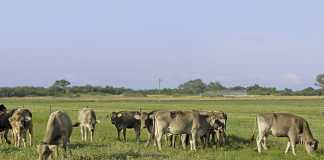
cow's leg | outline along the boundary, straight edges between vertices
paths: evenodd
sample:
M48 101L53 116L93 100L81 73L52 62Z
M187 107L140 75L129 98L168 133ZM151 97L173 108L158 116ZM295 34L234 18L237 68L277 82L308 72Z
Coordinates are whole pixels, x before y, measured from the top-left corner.
M26 148L26 138L27 130L26 132L25 128L21 134L23 134L21 136L24 148L25 146Z
M170 135L164 134L164 137L165 145L168 146L170 142L169 143L168 136Z
M263 133L259 133L259 134L256 139L257 147L259 153L261 153L261 144L264 136Z
M122 129L123 133L124 142L126 142L127 141L126 136L126 128L124 128Z
M172 135L171 138L171 147L175 148L175 144L176 138L178 135Z
M11 143L8 139L8 134L9 130L7 128L4 132L4 136L3 134L5 140L7 144L11 144Z
M262 147L265 149L263 150L268 150L267 143L267 136L266 134L263 138L262 143Z
M90 132L90 141L93 142L94 132L94 128L93 130L89 130Z
M30 126L28 130L29 136L29 137L30 143L29 141L31 147L33 143L33 126Z
M86 127L84 127L84 141L87 141L88 135L88 128Z
M120 133L122 129L117 127L116 126L117 134L117 138L120 142L121 141L120 134Z
M82 141L84 141L84 130L83 126L80 126L81 140Z
M290 142L291 141L288 141L287 146L285 152L285 154L287 154L289 150L291 145Z
M149 146L152 139L152 135L148 130L147 132L147 140L145 145L146 147Z
M67 158L67 153L69 141L69 139L68 138L65 134L62 139L63 141L62 145L63 143L63 151L64 149L63 157L66 158Z
M186 141L187 135L186 134L182 134L181 137L182 148L185 150L186 148Z
M293 141L289 142L291 143L292 151L293 155L296 155L295 150L295 142L291 142Z
M216 140L215 135L216 134L215 131L211 131L212 139L211 138L211 143L212 145L216 144Z
M296 155L295 149L296 143L299 138L298 139L298 135L296 135L296 130L293 129L288 132L288 137L290 142L291 150L294 156L295 155Z
M289 139L292 150L293 155L296 155L295 151L296 141L297 139L295 138L297 138L294 134L294 133L290 131L288 134Z
M154 132L156 133L154 133L155 135L154 134L155 138L156 144L158 148L159 151L162 151L161 141L164 133L162 128L160 128L157 124Z
M197 139L197 132L198 131L194 130L192 132L192 140L193 150L196 150L196 147L197 143L196 145Z
M134 129L136 136L136 142L139 143L140 141L140 127L135 127Z

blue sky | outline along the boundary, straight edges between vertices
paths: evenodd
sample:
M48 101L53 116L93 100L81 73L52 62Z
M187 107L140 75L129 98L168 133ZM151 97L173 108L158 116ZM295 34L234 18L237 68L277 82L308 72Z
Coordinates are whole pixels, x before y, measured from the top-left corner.
M135 88L156 88L158 78L163 78L162 87L175 87L186 80L201 78L207 82L217 80L228 86L258 84L283 88L300 89L309 86L314 86L316 75L324 72L324 9L324 1L275 0L271 1L246 0L242 1L200 1L180 0L148 1L150 0L98 1L73 0L39 1L31 0L27 1L0 1L0 54L1 58L0 69L0 86L32 85L45 86L52 84L54 80L64 78L76 85L86 84L124 86Z

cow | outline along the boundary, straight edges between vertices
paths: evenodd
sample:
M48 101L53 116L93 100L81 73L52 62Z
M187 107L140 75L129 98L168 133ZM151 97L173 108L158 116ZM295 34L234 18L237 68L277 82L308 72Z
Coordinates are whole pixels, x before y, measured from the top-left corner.
M276 137L288 137L288 141L285 153L286 155L291 147L293 155L296 155L295 150L295 146L300 140L301 138L304 143L306 151L310 154L314 151L317 150L319 141L314 138L310 129L309 125L307 121L301 117L292 114L286 113L261 113L256 115L256 124L259 132L256 140L258 152L261 153L261 145L265 151L268 149L266 142L268 135L272 135Z
M12 128L10 124L9 119L17 109L13 109L9 111L6 111L6 108L4 111L0 112L0 131L1 135L5 140L5 141L7 144L11 144L10 140L8 138L8 133L11 128Z
M209 132L210 128L215 128L213 129L220 128L221 124L214 113L209 113L205 115L201 115L199 112L195 111L159 111L155 113L154 120L154 128L155 132L154 133L157 144L157 146L160 151L162 150L161 145L161 139L164 134L181 135L181 139L183 148L186 149L185 143L186 135L190 135L191 139L190 142L191 150L196 150L196 144L197 138L201 137L205 135Z
M218 144L220 145L224 145L226 142L226 135L227 119L227 114L225 112L221 111L209 111L215 114L220 122L221 122L224 127L224 128L215 129L211 129L210 132L207 137L209 144L210 137L208 136L212 135L211 144L217 144L216 141L215 136L216 134ZM201 112L199 113L203 113L203 114L205 113Z
M14 111L12 115L9 119L10 124L12 128L13 138L14 144L16 147L20 147L22 142L24 147L26 147L26 140L27 142L26 134L30 135L29 136L29 145L32 146L33 136L33 131L32 114L30 110L22 108L20 108L15 111Z
M93 142L93 138L95 129L97 123L100 123L100 121L96 119L96 114L94 110L93 109L85 108L84 108L79 111L79 118L81 133L81 137L82 141L87 141L87 134L89 131L90 135L90 141Z
M77 123L73 125L71 120L67 113L66 113L62 111L56 111L52 113L51 113L48 120L46 129L43 141L41 144L37 145L37 151L39 155L38 159L41 160L46 160L51 156L53 159L53 153L58 153L58 146L61 142L62 143L62 147L64 150L64 156L65 156L67 149L68 145L70 142L70 137L72 133L72 127L76 127L80 125L80 123Z
M122 140L120 139L120 135L121 129L123 132L123 137L125 142L127 141L126 138L126 129L129 128L133 128L135 132L136 136L136 140L138 144L140 140L140 138L141 122L139 116L140 118L140 112L130 111L122 111L120 112L112 112L111 117L111 121L113 125L115 125L117 132L118 140ZM108 114L107 117L109 117ZM136 117L138 118L135 118Z
M147 141L145 145L145 146L149 146L152 142L156 142L154 140L154 122L153 124L154 115L156 111L153 111L149 112L140 112L140 117L137 113L134 117L136 118L134 119L140 119L140 124L142 125L140 125L142 129L145 128L146 128L147 132L147 137L148 135Z

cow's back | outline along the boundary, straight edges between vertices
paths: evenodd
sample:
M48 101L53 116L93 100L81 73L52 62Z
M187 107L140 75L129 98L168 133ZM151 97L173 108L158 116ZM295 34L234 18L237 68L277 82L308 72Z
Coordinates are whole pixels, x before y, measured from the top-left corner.
M67 114L65 112L61 111L54 111L50 116L47 124L46 131L44 138L44 142L48 144L58 144L60 139L63 135L66 135L68 137L70 137L72 132L72 124L71 120Z
M155 124L160 125L156 127L158 127L167 128L169 133L175 134L190 133L193 127L195 127L196 124L199 123L199 114L195 112L191 111L160 111L156 113L155 118L155 120L158 122Z
M140 120L136 119L134 118L136 117L134 117L136 113L139 114L141 113L137 112L130 112L124 111L126 112L121 112L122 115L121 120L121 125L124 125L124 127L129 128L140 127Z
M303 125L305 121L303 118L292 114L286 113L261 113L263 114L258 114L257 118L258 118L259 123L261 122L269 126L269 128L274 136L287 136L288 131L292 128L298 132L302 132L303 126Z

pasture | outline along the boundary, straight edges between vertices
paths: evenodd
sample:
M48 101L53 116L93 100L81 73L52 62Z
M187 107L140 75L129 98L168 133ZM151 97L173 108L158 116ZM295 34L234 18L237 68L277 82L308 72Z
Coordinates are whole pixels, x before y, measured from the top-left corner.
M9 109L20 106L30 109L33 113L34 133L34 144L38 144L42 140L51 106L53 110L63 110L69 114L73 122L77 122L77 114L79 109L88 106L96 110L98 119L102 122L97 126L93 143L87 142L81 142L80 129L75 127L71 138L71 145L72 155L69 155L69 159L76 160L98 160L111 159L119 160L138 159L149 160L154 159L169 160L210 159L243 160L258 159L263 160L286 159L324 159L324 118L321 114L324 110L324 101L323 97L314 97L310 98L298 97L279 98L275 97L257 98L221 98L215 99L211 98L205 99L185 97L183 98L159 98L155 97L143 98L101 97L95 97L77 98L54 98L50 97L42 98L10 98L0 99L0 103L5 104ZM145 147L144 144L147 137L146 130L142 130L141 135L141 143L136 144L133 130L127 130L128 142L121 142L117 140L116 130L109 120L106 120L106 114L114 111L131 110L139 110L140 107L144 111L148 111L157 109L174 110L189 110L193 109L204 110L221 110L228 113L228 127L227 134L229 137L229 144L223 147L203 148L199 146L197 151L184 150L178 145L176 149L163 146L163 152L158 152L156 146ZM319 140L319 150L311 157L307 155L303 145L298 145L296 150L297 156L291 154L285 155L284 151L287 142L287 138L277 138L269 136L269 150L265 151L261 154L257 153L255 141L251 144L249 142L255 123L255 115L260 112L287 112L296 114L305 118L309 123L315 138ZM9 159L16 160L37 159L36 146L24 148L17 148L12 145L0 144L0 159L9 160Z

